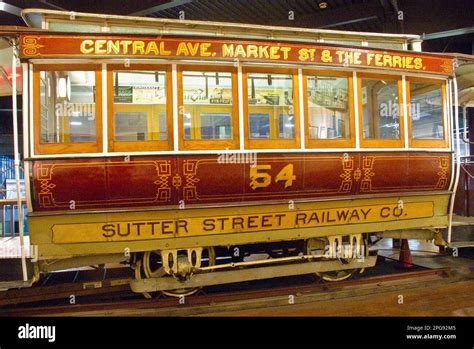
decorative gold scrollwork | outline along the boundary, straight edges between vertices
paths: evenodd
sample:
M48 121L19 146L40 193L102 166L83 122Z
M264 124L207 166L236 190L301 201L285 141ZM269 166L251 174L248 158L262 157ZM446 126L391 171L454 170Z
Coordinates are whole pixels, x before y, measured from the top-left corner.
M37 44L38 38L29 36L23 38L21 46L22 51L24 56L36 56L40 55L40 52L38 52L38 49L44 47L45 45Z

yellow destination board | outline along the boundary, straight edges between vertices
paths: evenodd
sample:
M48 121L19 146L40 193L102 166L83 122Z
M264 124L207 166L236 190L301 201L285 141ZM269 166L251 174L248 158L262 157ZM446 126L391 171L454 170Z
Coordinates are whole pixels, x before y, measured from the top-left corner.
M237 233L255 233L272 230L300 228L313 228L327 226L368 223L373 223L433 217L433 202L415 202L413 203L406 203L402 206L394 205L378 205L309 210L299 210L295 209L278 212L237 215L221 215L184 218L180 217L172 217L164 219L157 219L121 221L111 221L90 223L68 224L57 224L52 227L53 237L53 242L58 244L90 242L110 242L158 239Z

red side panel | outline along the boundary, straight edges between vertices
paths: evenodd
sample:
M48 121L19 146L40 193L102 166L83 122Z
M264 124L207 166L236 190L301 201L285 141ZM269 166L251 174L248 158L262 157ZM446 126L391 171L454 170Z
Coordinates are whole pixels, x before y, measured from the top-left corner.
M253 167L255 158L223 158L216 155L144 156L126 158L120 157L86 159L44 160L33 162L33 202L35 211L78 210L116 209L122 208L133 209L148 207L160 208L176 208L181 203L188 205L219 205L246 202L283 202L295 199L306 199L376 193L399 193L419 191L438 191L447 189L451 171L450 153L421 153L384 153L308 153L278 154L259 154Z

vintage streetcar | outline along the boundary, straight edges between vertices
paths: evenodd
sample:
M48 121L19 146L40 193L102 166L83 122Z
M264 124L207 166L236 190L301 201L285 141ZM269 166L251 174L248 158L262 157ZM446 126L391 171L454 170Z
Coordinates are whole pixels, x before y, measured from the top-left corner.
M311 273L330 281L342 280L375 265L376 257L369 247L382 238L433 240L438 246L448 246L451 238L451 217L459 173L459 139L452 136L458 130L455 69L460 60L455 55L422 53L420 36L353 32L101 15L30 9L22 12L30 28L1 28L0 36L10 40L21 61L23 88L23 140L28 226L31 246L38 248L33 282L41 273L108 263L127 263L135 270L131 290L146 294L157 291L170 295L192 294L204 286Z

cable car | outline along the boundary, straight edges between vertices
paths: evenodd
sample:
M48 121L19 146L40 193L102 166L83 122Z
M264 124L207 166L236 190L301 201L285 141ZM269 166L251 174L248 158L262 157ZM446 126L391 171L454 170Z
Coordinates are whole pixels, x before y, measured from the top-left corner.
M382 238L433 240L440 246L450 246L454 199L460 171L456 157L461 146L452 134L458 131L456 64L471 65L473 57L421 52L420 36L261 26L250 27L240 24L130 17L31 9L22 12L31 29L2 30L1 36L14 38L23 71L23 132L28 224L31 244L37 246L36 279L40 273L91 265L119 262L130 264L134 271L131 289L142 294L157 291L172 295L192 294L204 286L309 273L330 281L342 280L375 265L376 259L369 247ZM266 259L251 258L265 252Z

